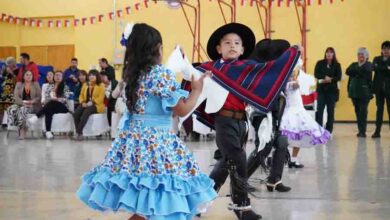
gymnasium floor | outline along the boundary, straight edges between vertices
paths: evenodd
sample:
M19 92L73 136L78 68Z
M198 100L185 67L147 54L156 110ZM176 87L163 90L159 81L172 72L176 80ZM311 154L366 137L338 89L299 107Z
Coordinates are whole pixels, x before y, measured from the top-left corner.
M355 124L336 124L334 138L326 146L322 146L315 149L303 149L300 153L300 160L306 167L300 170L285 168L283 182L292 187L292 191L288 193L270 193L255 179L251 179L251 183L261 189L257 198L252 198L253 207L259 213L263 215L263 219L282 220L326 220L390 219L390 134L388 126L384 126L381 139L374 140L369 137L365 139L356 138L357 129ZM75 196L82 174L102 160L109 145L110 140L92 140L76 142L63 137L57 137L53 142L42 139L30 139L18 141L14 132L7 138L5 132L0 132L0 220L39 220L50 219L93 220L108 219L112 220L127 219L128 215L121 213L114 215L110 213L102 214L91 210L83 205ZM214 204L201 219L208 220L231 220L236 219L232 213L226 209L230 199L224 196L228 193L228 187L224 186ZM214 142L188 142L191 149L209 156L209 162L213 164L212 153L216 147ZM257 172L254 178L265 178L264 174ZM371 135L374 125L369 125L367 134ZM248 151L253 148L253 143L249 143Z

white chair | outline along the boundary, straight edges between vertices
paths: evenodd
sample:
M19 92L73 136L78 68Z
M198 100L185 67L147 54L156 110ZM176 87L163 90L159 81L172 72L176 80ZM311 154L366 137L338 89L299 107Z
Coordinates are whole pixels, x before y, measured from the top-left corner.
M8 118L7 111L4 111L3 117L2 120L2 124L8 124L8 121L7 123Z
M112 111L111 122L111 138L116 138L117 136L117 130L118 124L122 116L123 115L113 112Z
M27 120L26 123L27 128L27 132L31 132L31 134L34 138L34 132L37 132L41 137L42 133L42 129L41 129L43 125L41 124L44 124L42 118L39 118L37 122L34 124L30 124ZM20 129L16 126L15 126L8 124L8 116L5 111L3 122L4 120L7 124L7 137L9 136L9 132L13 131L18 132L19 130ZM34 116L36 114L28 114L27 117L27 119L29 118Z
M110 126L109 126L106 113L96 113L98 114L93 114L90 116L89 117L87 122L83 129L83 135L84 137L97 136L105 134L110 132Z
M75 128L74 124L73 115L70 113L57 113L59 114L54 114L53 117L51 125L51 132L56 133L67 133L74 132ZM42 123L42 130L46 132L46 128L45 123Z

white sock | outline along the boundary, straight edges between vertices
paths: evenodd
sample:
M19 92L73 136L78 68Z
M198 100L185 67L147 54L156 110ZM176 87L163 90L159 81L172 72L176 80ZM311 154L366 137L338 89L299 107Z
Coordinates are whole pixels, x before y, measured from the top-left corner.
M291 157L291 162L295 162L298 163L297 157Z

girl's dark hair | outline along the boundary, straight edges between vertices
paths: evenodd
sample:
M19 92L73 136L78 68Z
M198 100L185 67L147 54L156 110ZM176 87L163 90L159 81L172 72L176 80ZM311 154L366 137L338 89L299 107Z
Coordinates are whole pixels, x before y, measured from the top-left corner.
M88 81L88 73L84 70L79 70L78 72L78 76L83 75L86 77L86 81ZM78 82L80 82L79 78L77 77Z
M48 74L51 72L53 75L53 83L54 81L54 76L55 72L51 71L49 71L46 73L45 82L45 83L49 83L47 79Z
M131 113L135 111L135 105L138 98L137 91L139 84L139 80L144 77L151 70L152 66L158 64L160 56L160 45L162 45L162 38L158 30L144 23L134 25L132 32L127 40L125 57L122 77L126 83L126 87L127 107Z
M384 41L381 45L381 49L388 48L390 48L390 41Z
M336 53L333 47L328 47L325 51L324 55L324 59L322 60L327 61L326 57L326 53L328 52L332 52L334 54L333 58L331 62L331 65L338 63L337 56L336 58Z
M88 75L92 75L91 74L96 76L96 84L99 85L100 85L101 81L102 83L100 73L95 69L93 69L89 71L88 74Z
M31 73L32 77L32 82L34 82L34 77L33 73L29 70L24 70L22 74L22 83L26 82L25 81L25 79L24 78L26 73L29 72Z
M61 82L58 85L55 92L56 92L56 96L58 97L62 97L64 96L65 80L62 78ZM59 70L57 70L56 72L55 70L54 76L56 73L60 73L63 74L63 72ZM55 82L54 78L53 81Z

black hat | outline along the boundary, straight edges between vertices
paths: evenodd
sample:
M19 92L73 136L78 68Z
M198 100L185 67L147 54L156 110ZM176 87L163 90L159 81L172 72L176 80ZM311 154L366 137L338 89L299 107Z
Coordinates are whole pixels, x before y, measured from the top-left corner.
M245 25L238 23L229 23L218 28L210 37L207 44L207 52L209 57L213 60L217 60L221 58L221 56L217 51L216 46L219 45L220 41L226 34L233 33L239 35L242 41L244 49L244 53L239 57L242 59L248 58L250 54L251 54L255 44L255 36L251 29Z
M265 62L276 59L280 56L290 47L290 43L286 40L280 39L270 40L272 39L263 39L257 43L253 52L250 56L250 58L256 60L260 62Z

